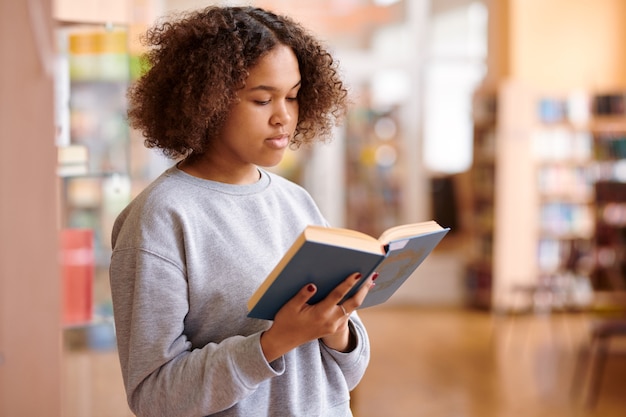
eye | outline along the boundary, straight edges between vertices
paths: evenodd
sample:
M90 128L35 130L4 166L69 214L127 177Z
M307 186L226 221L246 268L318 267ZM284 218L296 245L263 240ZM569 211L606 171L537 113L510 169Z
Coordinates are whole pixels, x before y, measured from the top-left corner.
M298 99L298 97L296 96L292 97L288 97L286 98L288 102L289 101L297 101Z
M266 105L270 103L270 100L254 100L254 103L258 105Z

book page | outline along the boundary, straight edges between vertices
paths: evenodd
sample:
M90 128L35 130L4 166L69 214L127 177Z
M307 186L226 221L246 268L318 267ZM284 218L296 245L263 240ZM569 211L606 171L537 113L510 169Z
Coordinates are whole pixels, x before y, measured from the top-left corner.
M382 233L378 240L384 244L387 244L392 241L406 238L442 229L440 225L433 220L423 222L396 226L389 229Z
M331 228L316 226L308 226L305 231L306 240L337 246L375 253L384 253L384 248L379 240L364 233L353 230L340 228Z

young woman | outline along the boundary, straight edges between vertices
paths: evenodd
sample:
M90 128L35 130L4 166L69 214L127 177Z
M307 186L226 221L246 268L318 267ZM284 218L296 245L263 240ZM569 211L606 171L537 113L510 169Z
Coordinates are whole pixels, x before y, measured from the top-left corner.
M110 272L119 353L129 405L138 416L350 416L349 393L363 376L369 359L369 341L364 326L355 312L370 289L371 280L341 306L337 304L358 281L359 273L352 274L321 302L310 306L307 301L316 291L315 285L308 284L281 309L273 322L247 318L246 302L304 227L310 224L328 225L306 190L262 168L278 165L287 147L327 139L334 124L346 113L346 90L337 73L336 64L322 45L292 20L255 7L211 7L156 26L147 32L148 70L129 91L129 118L131 125L143 132L147 146L158 148L179 163L164 172L119 215L112 233L113 251Z

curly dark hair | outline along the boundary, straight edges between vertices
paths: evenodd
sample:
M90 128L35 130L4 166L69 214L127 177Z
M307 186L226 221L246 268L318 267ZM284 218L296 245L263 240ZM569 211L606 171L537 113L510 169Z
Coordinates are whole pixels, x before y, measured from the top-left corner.
M299 118L291 145L297 147L303 144L329 139L333 126L338 124L345 114L347 105L347 90L339 75L337 63L320 42L299 24L288 18L256 7L222 7L212 6L201 10L179 14L177 19L161 22L147 31L142 41L150 48L143 58L146 71L128 90L129 109L128 114L130 126L142 131L147 148L160 148L166 156L174 159L194 154L202 154L206 151L208 142L218 135L230 109L237 99L237 91L244 87L250 69L266 54L278 45L291 47L298 60L301 77L301 87L298 94Z

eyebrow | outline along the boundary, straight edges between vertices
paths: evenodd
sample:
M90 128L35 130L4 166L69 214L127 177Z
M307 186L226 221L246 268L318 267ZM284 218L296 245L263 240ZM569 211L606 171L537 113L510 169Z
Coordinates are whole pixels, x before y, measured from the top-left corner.
M265 91L269 91L273 92L278 90L278 88L272 86L262 85L257 85L259 86L252 87L248 90L251 91L260 91L258 90ZM300 86L302 82L299 80L294 86L289 89L292 90Z

